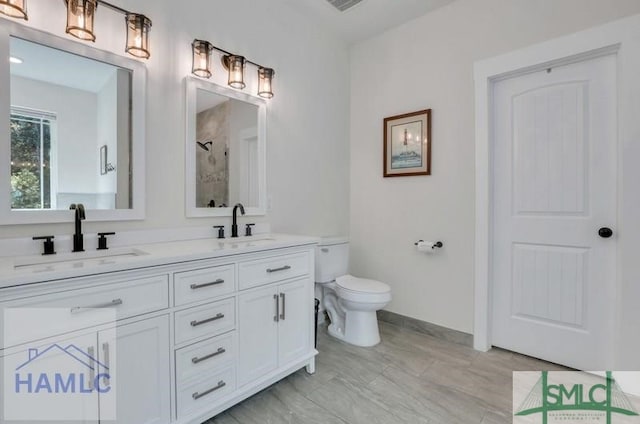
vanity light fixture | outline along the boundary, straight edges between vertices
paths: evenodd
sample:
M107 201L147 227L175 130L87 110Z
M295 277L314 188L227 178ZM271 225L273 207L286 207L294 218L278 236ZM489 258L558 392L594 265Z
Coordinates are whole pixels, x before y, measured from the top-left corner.
M26 4L27 0L0 0L0 13L13 18L17 18L21 19L28 20L26 9Z
M127 13L125 17L127 28L126 52L136 57L147 59L150 57L149 42L149 32L152 25L151 20L144 15L132 13Z
M222 60L223 64L228 71L228 85L234 88L239 89L243 89L247 86L244 82L244 73L245 63L246 59L242 56L236 55L226 55L228 56L223 56Z
M260 67L258 70L258 96L269 99L273 97L272 84L272 80L275 73L273 69L269 68Z
M15 64L22 64L23 62L23 60L21 58L13 56L10 56L10 63Z
M93 31L94 25L94 18L97 6L97 0L65 0L67 8L67 16L66 33L67 33L79 39L94 42L96 38Z
M205 78L209 78L212 76L210 62L211 64L211 56L213 49L213 45L207 41L195 39L192 44L192 73L197 76Z
M67 18L66 33L82 40L95 42L96 38L94 31L94 20L98 4L106 7L125 16L126 30L126 43L125 52L135 57L146 59L150 58L149 37L149 32L152 25L151 20L144 15L131 12L102 0L64 0L67 11ZM0 9L3 3L23 3L27 0L0 0Z
M221 61L224 67L228 72L228 85L236 89L243 89L247 86L244 80L244 69L248 63L258 68L258 96L269 99L273 97L272 80L275 73L273 69L262 66L245 58L244 56L233 54L223 49L219 48L204 40L195 39L192 44L192 73L198 77L209 78L212 76L211 65L211 54L214 49L222 54Z

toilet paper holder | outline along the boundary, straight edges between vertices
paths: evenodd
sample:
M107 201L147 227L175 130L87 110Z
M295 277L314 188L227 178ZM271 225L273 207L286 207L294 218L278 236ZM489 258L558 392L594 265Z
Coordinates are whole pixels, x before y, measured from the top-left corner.
M438 241L433 244L432 249L441 248L443 247L443 243L440 241ZM413 244L416 246L418 246L419 243L424 242L424 240L419 240Z

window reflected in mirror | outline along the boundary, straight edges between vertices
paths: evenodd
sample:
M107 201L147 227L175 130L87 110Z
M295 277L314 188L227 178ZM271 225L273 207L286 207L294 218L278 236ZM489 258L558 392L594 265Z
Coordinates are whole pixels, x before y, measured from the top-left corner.
M239 202L248 207L259 207L259 171L258 120L258 106L198 88L196 103L196 138L195 142L196 168L196 208L219 207L230 207Z
M32 210L67 209L71 203L83 203L87 209L128 209L132 208L131 171L131 105L132 74L130 70L11 36L10 40L11 60L10 110L11 174L11 208ZM108 157L101 158L100 151L102 146L107 146Z

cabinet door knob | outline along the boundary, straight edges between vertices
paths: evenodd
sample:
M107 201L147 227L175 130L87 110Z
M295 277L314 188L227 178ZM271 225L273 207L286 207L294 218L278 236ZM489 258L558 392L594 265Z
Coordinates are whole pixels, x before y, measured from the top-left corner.
M608 238L612 237L613 233L612 229L607 227L603 227L598 230L598 235L603 238Z

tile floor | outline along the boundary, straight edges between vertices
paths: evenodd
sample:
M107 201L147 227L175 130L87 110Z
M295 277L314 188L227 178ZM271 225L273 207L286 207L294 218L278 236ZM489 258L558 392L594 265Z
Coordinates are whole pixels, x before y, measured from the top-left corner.
M512 371L564 369L558 366L506 351L495 349L487 353L476 352L472 349L387 323L381 323L382 342L374 348L360 348L343 343L327 335L325 326L319 330L316 375L310 376L301 370L210 420L205 424L422 424L426 423L449 424L511 424Z

